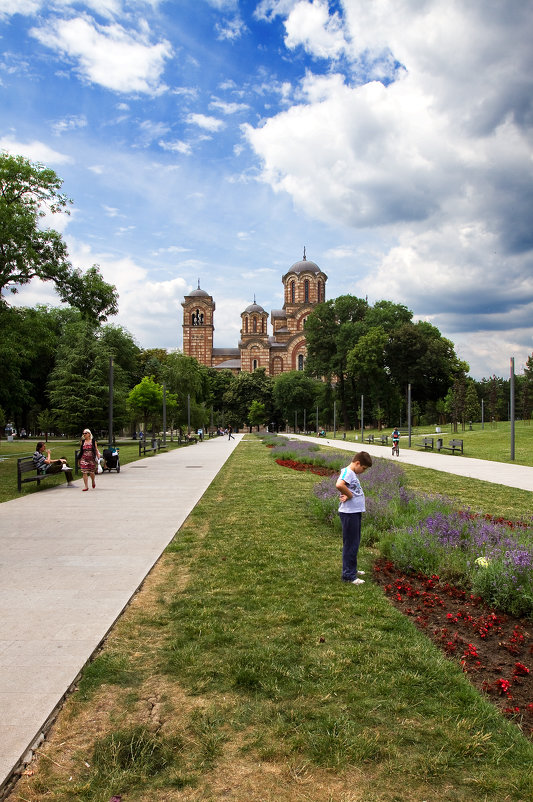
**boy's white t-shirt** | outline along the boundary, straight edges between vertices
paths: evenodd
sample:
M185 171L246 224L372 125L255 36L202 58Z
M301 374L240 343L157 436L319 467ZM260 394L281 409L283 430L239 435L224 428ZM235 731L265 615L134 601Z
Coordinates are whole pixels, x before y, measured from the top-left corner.
M341 472L339 478L345 482L352 494L352 498L340 503L338 511L346 513L365 512L365 496L357 474L352 471L349 467L345 467Z

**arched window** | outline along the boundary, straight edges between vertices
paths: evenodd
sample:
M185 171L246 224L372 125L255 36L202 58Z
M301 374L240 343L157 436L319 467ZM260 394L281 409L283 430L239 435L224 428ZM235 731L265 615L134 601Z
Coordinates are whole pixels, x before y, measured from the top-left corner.
M306 323L307 319L307 317L304 317L301 322L302 326L302 328L305 328Z
M258 366L258 360L256 359L254 359L252 365L252 367L253 371L257 370Z
M262 333L265 333L265 318L262 318L261 325L261 329Z
M298 357L297 363L298 367L296 368L300 371L303 371L304 367L304 358L303 354L299 354Z
M295 282L293 281L291 281L290 287L290 291L291 303L295 303Z
M254 315L253 322L253 332L256 333L257 331L257 319Z
M317 302L320 303L321 301L321 295L322 287L320 279L317 283Z
M245 333L248 333L248 318L245 318Z
M307 304L309 301L309 280L306 279L304 282L304 299Z

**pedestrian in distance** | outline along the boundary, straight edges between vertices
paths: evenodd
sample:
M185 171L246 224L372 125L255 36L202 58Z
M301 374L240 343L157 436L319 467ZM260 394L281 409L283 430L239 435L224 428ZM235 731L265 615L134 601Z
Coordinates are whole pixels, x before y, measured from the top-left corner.
M400 432L396 426L392 433L392 455L399 456L399 448Z
M97 444L92 435L90 429L84 429L81 442L78 456L84 484L83 492L88 491L88 478L91 477L92 485L93 490L96 486L95 481L95 475L97 467L97 462L100 458Z
M364 584L364 580L360 578L365 573L357 568L358 553L361 539L361 532L362 514L365 510L365 496L358 477L373 465L371 457L365 450L354 455L350 464L342 470L336 483L336 487L339 491L340 495L339 515L341 522L343 538L342 565L342 580L355 585Z
M235 439L232 434L232 427L230 426L228 426L228 440L233 439Z
M73 478L72 469L68 466L66 458L62 458L51 460L51 453L50 449L46 449L46 458L45 455L45 443L41 441L36 444L36 450L33 455L32 459L36 468L43 473L52 474L59 473L63 471L66 473L67 487L73 487Z

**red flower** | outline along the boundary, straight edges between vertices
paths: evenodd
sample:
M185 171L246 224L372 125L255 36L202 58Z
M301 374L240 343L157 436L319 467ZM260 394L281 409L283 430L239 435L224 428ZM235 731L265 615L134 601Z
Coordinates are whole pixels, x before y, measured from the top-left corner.
M526 666L519 662L518 661L515 665L514 676L525 676L529 674L530 670Z

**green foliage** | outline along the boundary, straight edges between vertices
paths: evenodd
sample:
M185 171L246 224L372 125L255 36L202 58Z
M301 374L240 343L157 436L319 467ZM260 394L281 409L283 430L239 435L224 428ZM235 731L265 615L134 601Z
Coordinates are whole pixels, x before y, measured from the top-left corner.
M118 296L115 286L107 283L103 280L98 265L94 265L84 273L78 269L71 270L66 280L57 288L62 301L69 303L80 311L82 318L88 322L99 323L118 313Z
M319 382L310 378L300 371L293 371L281 374L274 379L273 390L273 401L282 420L287 420L292 426L296 412L301 426L303 422L303 414L306 409L308 421L314 413L317 399Z
M148 420L151 419L159 418L162 412L163 394L163 390L162 386L154 381L153 377L145 376L130 392L127 399L128 407L133 417L141 418L144 422L144 432L146 436L148 429Z
M266 417L266 410L265 405L261 402L254 400L250 406L247 420L250 427L256 426L258 427L265 423Z
M70 272L66 246L57 230L40 228L40 220L48 213L68 212L69 199L59 192L63 181L53 171L40 164L34 164L21 156L12 156L4 152L0 156L0 294L7 290L17 292L17 285L27 284L35 276L44 281L53 281L58 286L63 286ZM1 296L1 303L5 303L5 298Z
M96 433L103 429L108 430L109 389L109 359L115 357L116 350L113 344L119 337L120 330L115 329L110 339L101 336L102 330L90 323L77 321L65 326L59 343L55 364L48 381L48 392L53 412L57 414L59 423L63 430L70 434L79 434L86 426ZM128 384L128 374L117 360L114 370L114 388L113 401L114 423L118 429L127 423L126 397ZM129 336L122 332L122 338L127 340Z
M241 372L230 384L223 397L223 401L227 418L226 422L239 427L247 420L248 412L253 401L258 401L264 404L268 421L272 419L273 403L273 381L271 377L267 376L264 368L260 368L252 373Z

